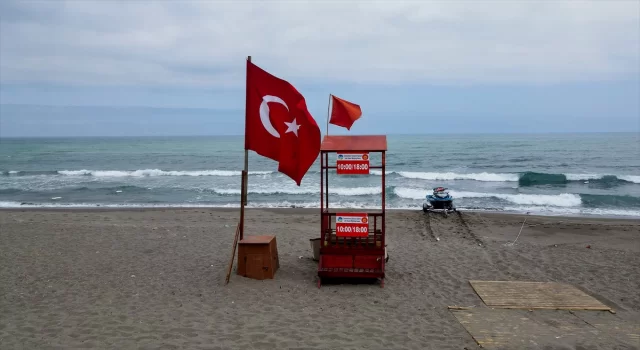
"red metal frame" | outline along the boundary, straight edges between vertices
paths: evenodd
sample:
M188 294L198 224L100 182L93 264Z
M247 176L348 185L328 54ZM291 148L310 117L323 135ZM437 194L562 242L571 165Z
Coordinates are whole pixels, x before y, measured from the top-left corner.
M385 270L385 191L386 152L387 148L386 135L366 135L364 136L325 136L321 145L320 164L320 197L321 225L320 256L318 266L318 287L320 287L322 277L333 278L339 277L352 278L378 278L381 282L381 288L384 284ZM370 165L370 169L378 169L382 171L381 180L382 190L381 211L362 210L357 212L369 214L370 221L368 237L337 237L335 233L335 217L337 212L354 211L342 209L334 210L329 209L329 169L336 169L335 165L329 165L329 153L338 153L341 152L358 152L381 153L381 165Z

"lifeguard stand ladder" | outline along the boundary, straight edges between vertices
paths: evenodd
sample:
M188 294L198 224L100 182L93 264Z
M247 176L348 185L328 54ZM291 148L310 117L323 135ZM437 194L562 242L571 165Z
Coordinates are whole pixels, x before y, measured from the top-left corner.
M386 135L346 136L326 136L323 140L321 146L321 171L320 190L321 226L320 253L318 267L318 287L320 289L322 278L345 278L380 279L380 287L384 287L385 267L385 156L387 149ZM329 196L329 169L336 169L337 177L344 173L351 174L362 174L356 176L366 176L370 174L369 169L381 169L381 210L330 209ZM381 165L370 165L369 153L381 153ZM329 165L329 153L336 153L336 159L335 164ZM363 158L358 161L359 154Z

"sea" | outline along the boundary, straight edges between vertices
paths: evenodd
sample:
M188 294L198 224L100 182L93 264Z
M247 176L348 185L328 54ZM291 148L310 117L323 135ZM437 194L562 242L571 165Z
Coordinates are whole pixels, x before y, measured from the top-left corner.
M640 218L640 135L636 133L536 134L434 134L427 135L387 135L388 149L386 156L386 209L421 210L425 196L440 186L448 188L458 209L465 210L560 215L621 217ZM207 137L0 138L0 208L45 208L90 207L94 208L185 207L239 207L244 151L244 136L213 136ZM320 208L320 177L319 158L306 174L300 186L278 170L276 162L249 151L248 207L269 208ZM370 175L337 175L334 170L329 173L329 201L332 208L380 209L382 200L382 170L372 169ZM381 154L371 153L371 165L381 165ZM331 155L330 162L335 163L335 155Z

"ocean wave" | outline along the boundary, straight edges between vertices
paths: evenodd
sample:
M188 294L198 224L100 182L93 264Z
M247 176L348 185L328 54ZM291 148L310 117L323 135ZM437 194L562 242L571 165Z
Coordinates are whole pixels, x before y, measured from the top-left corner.
M587 207L599 208L604 207L623 207L627 208L631 207L636 208L640 208L640 198L626 195L604 195L584 194L580 194L584 206Z
M596 180L605 177L605 176L597 174L551 174L554 175L564 175L567 181L581 181ZM539 175L543 176L548 174L544 174L540 173ZM539 173L530 173L533 174L537 174Z
M382 175L382 171L380 170L372 170L374 169L370 170L370 174L375 175L381 176ZM390 175L394 173L394 171L385 171L386 176L387 175Z
M431 192L422 189L401 187L397 187L392 190L394 194L401 198L410 199L420 200L425 199L427 194ZM495 195L494 194L488 193L473 192L455 191L449 190L449 193L454 197L454 201L457 198L489 198Z
M568 182L567 177L563 174L553 174L530 172L526 172L520 176L518 181L520 186L527 186L557 184L565 184Z
M517 182L519 178L519 174L515 173L489 173L485 172L479 173L464 173L446 172L442 173L436 172L426 172L404 171L391 171L385 171L385 175L397 175L401 177L410 179L433 180L472 180L486 182ZM383 171L377 170L371 170L370 174L381 176Z
M239 208L239 203L155 203L59 203L40 203L5 201L0 201L0 208ZM320 202L297 202L281 201L279 202L251 202L247 204L247 208L320 208ZM350 202L336 202L331 204L332 208L379 210L381 206L371 205L366 203ZM416 210L415 206L406 206L400 206L388 207L385 209L404 210Z
M424 172L387 170L384 174L398 176L403 178L412 179L436 181L467 180L485 182L518 182L519 186L552 185L565 184L575 181L594 183L607 186L614 186L619 184L630 183L640 184L640 175L606 175L589 173L583 174L570 173L562 174L530 172L518 173L491 173L487 172L475 173L435 172ZM34 171L22 171L16 170L2 171L0 174L4 176L34 176L38 175L71 176L84 176L112 178L123 177L187 176L195 177L206 176L236 177L241 175L241 171L235 170L171 170L151 169L129 170L91 170L84 169L80 170ZM250 171L248 175L270 175L280 173L276 171ZM383 171L377 170L370 170L371 175L381 176ZM307 176L318 176L318 171L308 170Z
M553 215L557 216L572 215L602 216L619 217L640 217L640 210L611 209L595 208L569 208L547 207L518 206L519 207L506 207L501 210L508 212L527 213L542 215Z
M485 182L518 182L520 186L548 185L559 184L566 184L572 181L588 181L603 185L615 185L625 183L635 183L640 184L640 176L634 175L613 175L591 174L578 174L574 173L562 174L530 172L518 173L490 173L486 172L478 173L432 172L398 171L385 171L385 175L397 175L404 178L436 181L463 180L469 180ZM381 176L383 171L375 170L371 170L371 174Z
M581 205L582 201L580 195L566 193L555 195L544 195L522 194L494 194L493 196L516 204L525 205L552 206L565 207L577 207Z
M58 171L21 171L12 170L8 171L4 171L0 172L0 175L7 176L18 176L39 175L58 175Z
M239 208L239 203L123 203L109 203L105 204L99 203L33 203L9 201L0 201L0 208L10 209L15 208L50 208L54 209L75 208L177 208ZM508 206L503 208L488 209L484 208L468 208L472 211L501 211L523 213L530 213L542 215L579 215L602 216L629 217L635 218L640 217L640 210L609 209L595 208L573 208L528 206ZM247 208L308 208L313 209L321 207L319 202L292 202L285 201L272 203L265 202L261 203L248 203ZM357 209L378 210L379 206L350 202L337 202L331 204L331 208L342 208ZM419 210L419 206L413 205L400 205L396 206L387 206L386 210ZM463 207L458 208L462 210L467 210Z
M640 175L624 175L620 176L616 176L620 179L629 182L640 184Z
M520 186L551 185L566 184L573 181L587 182L607 186L613 186L625 183L636 183L640 184L640 176L630 175L612 175L590 174L576 174L572 173L566 174L541 173L533 172L525 172L520 177L518 181Z
M2 188L4 189L0 189L0 195L16 194L22 192L22 190L17 188Z
M301 195L320 194L320 189L318 188L248 188L248 194L277 195ZM342 196L360 196L381 194L382 192L380 187L360 187L344 188L336 187L334 188L329 188L329 194L332 194ZM241 195L241 189L211 189L212 192L223 195Z
M579 207L582 203L581 197L576 194L565 193L554 195L532 194L511 194L491 193L467 192L449 191L455 200L457 198L495 198L507 201L515 204L524 205L554 206L561 207ZM425 199L427 193L421 189L416 189L398 187L394 189L394 193L401 198L414 199Z
M65 170L57 171L57 174L71 176L83 176L106 177L141 177L164 176L240 176L242 171L224 170L205 170L183 171L168 171L157 169L146 169L130 171L114 170L86 170ZM248 175L266 175L274 173L273 171L250 171Z
M143 192L147 192L152 188L147 187L143 187L132 185L119 185L121 186L99 187L88 187L86 186L71 188L70 191L77 192L108 192L106 193L115 192L119 193L121 192L132 193Z
M469 174L448 172L444 173L428 172L420 172L399 171L394 172L402 177L413 179L434 180L471 180L487 182L514 182L519 180L519 174L501 173L489 173L485 172L481 173L467 173Z

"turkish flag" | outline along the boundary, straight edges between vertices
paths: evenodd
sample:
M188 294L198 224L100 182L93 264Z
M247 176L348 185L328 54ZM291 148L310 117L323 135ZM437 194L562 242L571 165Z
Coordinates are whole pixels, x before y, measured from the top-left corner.
M300 186L301 181L308 170L315 161L320 151L321 133L317 123L308 111L304 97L288 82L272 75L247 60L247 90L245 144L245 149L252 150L263 156L279 162L278 170L291 178Z
M350 130L351 127L356 120L359 119L362 114L360 106L332 95L332 108L330 120L329 122L335 125L344 127Z

